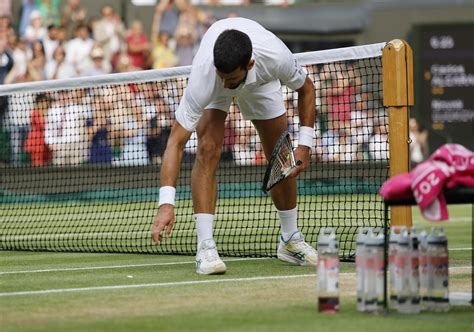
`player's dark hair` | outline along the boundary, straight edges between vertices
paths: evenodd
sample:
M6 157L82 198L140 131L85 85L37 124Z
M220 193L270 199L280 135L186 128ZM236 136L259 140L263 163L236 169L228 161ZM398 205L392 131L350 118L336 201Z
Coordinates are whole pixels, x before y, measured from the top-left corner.
M252 44L248 35L238 30L231 29L225 31L220 34L215 43L213 51L214 59L214 64L217 69L218 70L223 73L229 73L239 68L246 69L252 55Z

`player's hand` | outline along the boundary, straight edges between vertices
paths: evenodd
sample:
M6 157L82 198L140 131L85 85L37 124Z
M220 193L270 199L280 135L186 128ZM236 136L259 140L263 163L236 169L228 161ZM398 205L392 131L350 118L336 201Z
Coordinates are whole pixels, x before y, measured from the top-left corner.
M311 151L310 147L304 146L305 145L300 145L294 150L295 161L300 164L300 165L293 170L290 174L290 177L295 177L299 175L303 170L309 166L311 160L310 155Z
M174 211L174 206L170 204L163 204L159 209L157 214L154 219L154 223L151 231L153 240L156 244L160 244L163 239L162 235L162 231L165 230L165 234L166 238L169 238L175 220Z

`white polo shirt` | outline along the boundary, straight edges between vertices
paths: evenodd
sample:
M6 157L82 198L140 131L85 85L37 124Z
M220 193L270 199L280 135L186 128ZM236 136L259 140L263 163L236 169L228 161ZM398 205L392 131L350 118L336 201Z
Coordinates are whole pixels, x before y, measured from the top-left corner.
M306 78L306 74L296 60L291 52L280 39L257 23L251 20L243 18L227 18L214 23L205 34L193 62L187 88L176 112L176 118L182 127L189 131L194 131L205 109L210 108L217 108L227 112L233 97L237 97L241 112L245 119L270 119L285 113L280 81L291 89L296 90L302 87ZM246 81L234 90L224 88L222 79L217 75L213 59L213 50L215 42L220 34L227 29L233 29L241 31L247 34L252 42L254 65L247 75Z

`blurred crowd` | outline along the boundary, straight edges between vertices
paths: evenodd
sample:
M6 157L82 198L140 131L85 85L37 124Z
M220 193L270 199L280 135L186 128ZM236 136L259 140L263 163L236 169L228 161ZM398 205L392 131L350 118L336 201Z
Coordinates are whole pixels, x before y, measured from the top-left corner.
M5 55L11 64L3 77L3 83L13 83L34 81L48 79L61 79L74 77L99 75L114 72L124 72L154 68L155 69L190 64L201 37L213 19L210 14L200 10L185 0L161 0L155 9L151 32L144 30L143 23L139 20L132 21L127 27L111 5L103 6L99 15L88 13L86 8L82 6L80 0L24 0L17 29L13 29L11 16L5 15L0 18L0 53Z
M155 9L151 30L148 35L140 21L132 21L128 28L110 4L103 6L99 16L88 13L78 0L57 0L24 0L17 29L13 29L10 15L6 14L0 17L0 83L17 83L100 75L115 72L126 72L153 68L158 69L191 64L201 38L214 19L212 14L198 9L197 4L246 4L245 0L202 1L174 0L160 0ZM119 165L138 165L159 164L167 141L175 110L186 84L185 80L132 84L119 84L96 88L65 90L52 93L24 94L0 97L0 161L17 165L30 163L36 166L51 165L76 165L86 163L101 163ZM364 61L347 61L330 64L307 66L306 70L315 83L317 95L317 120L313 159L325 162L347 162L388 159L388 119L381 102L381 78L376 69L366 68ZM266 163L258 136L251 123L241 118L237 103L233 103L226 125L223 158L241 165L257 165ZM297 94L283 87L291 134L295 139L298 135ZM414 153L421 159L426 153L426 134L411 123L414 132L412 141L420 141L422 146ZM185 158L192 158L196 152L196 138L194 133L185 149ZM293 2L274 0L267 3L288 5Z

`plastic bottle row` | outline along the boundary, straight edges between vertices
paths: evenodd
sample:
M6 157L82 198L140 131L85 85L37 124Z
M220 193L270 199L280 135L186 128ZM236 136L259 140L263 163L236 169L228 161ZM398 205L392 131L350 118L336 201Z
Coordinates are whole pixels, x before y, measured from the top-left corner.
M400 313L418 313L423 310L436 311L449 311L449 267L447 243L447 238L443 228L433 227L429 235L424 228L391 227L388 252L389 260L389 305ZM377 228L360 228L356 240L356 278L357 310L362 312L379 313L383 312L384 282L384 236L383 229ZM318 265L317 274L318 296L318 307L320 312L327 313L336 313L339 309L339 243L333 228L321 228L318 238Z
M389 302L390 308L395 308L401 313L418 313L423 310L436 311L449 311L449 262L447 242L447 238L443 228L433 227L429 235L424 228L400 228L392 227L390 234L389 247L389 289L390 295Z

